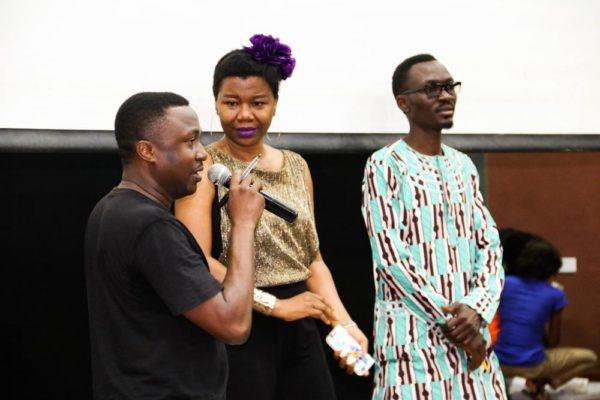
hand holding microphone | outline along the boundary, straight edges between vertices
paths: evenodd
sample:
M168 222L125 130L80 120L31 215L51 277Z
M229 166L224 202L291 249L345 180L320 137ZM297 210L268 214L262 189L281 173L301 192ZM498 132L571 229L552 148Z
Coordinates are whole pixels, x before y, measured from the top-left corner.
M264 197L265 203L265 209L278 216L290 223L295 221L298 217L298 213L278 200L273 198L264 192L260 191L258 192ZM209 168L208 173L208 178L213 184L223 186L229 188L232 175L228 168L221 164L216 163Z
M253 184L251 179L242 179L240 173L236 171L232 184L230 188L231 199L229 207L229 215L233 224L242 227L250 227L253 233L259 219L264 209L264 200L259 194L261 187L261 183Z
M260 154L253 159L242 173L241 176L240 181L246 178L251 172L254 168L258 162L261 156ZM224 206L227 202L229 193L226 193L221 199L218 203L218 207L219 209Z

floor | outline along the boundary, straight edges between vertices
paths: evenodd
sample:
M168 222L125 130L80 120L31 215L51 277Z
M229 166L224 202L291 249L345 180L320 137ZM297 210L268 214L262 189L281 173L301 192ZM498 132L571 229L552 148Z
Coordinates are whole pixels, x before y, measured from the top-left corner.
M546 389L546 400L600 400L600 382L597 381L585 383L583 378L574 378L574 379L555 391L553 391L548 385ZM516 377L507 381L508 388L511 400L529 400L532 399L521 391L525 388L525 379L523 378Z

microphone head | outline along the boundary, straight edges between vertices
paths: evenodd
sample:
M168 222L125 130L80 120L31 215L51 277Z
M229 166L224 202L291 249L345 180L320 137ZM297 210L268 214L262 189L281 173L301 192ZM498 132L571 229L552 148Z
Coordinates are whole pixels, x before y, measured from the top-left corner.
M216 163L209 168L207 175L209 180L216 185L227 186L230 180L232 175L228 168L222 164Z

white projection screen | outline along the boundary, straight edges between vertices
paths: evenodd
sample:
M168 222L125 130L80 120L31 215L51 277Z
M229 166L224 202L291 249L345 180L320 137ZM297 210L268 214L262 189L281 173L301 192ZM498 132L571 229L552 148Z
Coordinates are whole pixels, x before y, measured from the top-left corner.
M126 97L138 91L174 91L187 97L199 114L203 130L220 130L215 114L211 88L213 67L223 53L246 44L253 33L271 34L291 46L298 63L294 75L282 84L278 109L271 131L334 133L391 133L407 131L405 119L396 107L391 91L391 75L396 65L407 56L427 52L438 58L462 84L453 133L537 133L600 134L600 0L454 0L411 1L353 0L254 1L154 0L1 0L0 5L0 128L111 130L116 109Z

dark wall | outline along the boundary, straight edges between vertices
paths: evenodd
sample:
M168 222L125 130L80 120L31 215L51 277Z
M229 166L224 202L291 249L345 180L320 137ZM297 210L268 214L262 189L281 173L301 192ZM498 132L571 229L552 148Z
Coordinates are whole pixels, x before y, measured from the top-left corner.
M4 311L0 319L2 332L8 338L3 347L8 351L3 363L8 370L8 386L2 390L2 398L19 399L91 399L88 320L83 267L83 233L88 215L95 203L120 180L120 164L116 154L5 154L0 155L0 185L2 189L1 204L6 213L2 223L0 243L3 243L3 272L2 287ZM315 187L317 225L320 236L322 253L332 272L342 299L354 318L369 337L372 329L373 287L369 246L360 213L360 190L363 166L368 154L348 155L304 155L311 166ZM340 399L364 399L370 396L372 380L345 375L331 360L332 371Z
M316 220L322 254L331 271L342 301L353 318L368 337L372 337L374 289L370 248L360 209L361 203L361 186L364 166L369 154L356 154L352 155L304 155L310 167L314 183ZM372 379L346 375L330 358L332 371L339 399L370 399L372 388Z
M120 175L117 156L29 154L3 154L0 158L0 186L2 190L2 209L6 211L3 223L2 242L5 246L3 291L9 317L1 319L3 325L2 330L9 335L8 347L11 361L4 365L10 368L9 391L11 399L91 399L87 310L83 266L83 233L88 214L101 196L117 183Z

